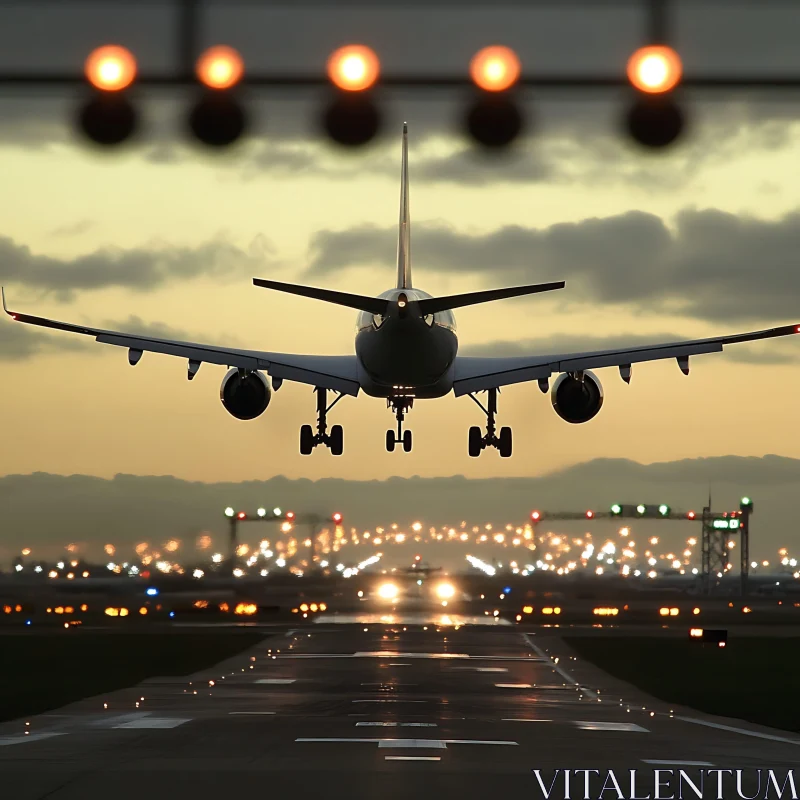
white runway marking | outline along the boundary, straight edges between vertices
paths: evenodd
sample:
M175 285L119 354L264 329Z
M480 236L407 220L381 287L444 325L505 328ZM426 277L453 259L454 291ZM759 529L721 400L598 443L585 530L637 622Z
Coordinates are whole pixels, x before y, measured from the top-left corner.
M539 647L533 642L528 634L521 634L527 643L541 659L548 662L553 669L567 681L586 694L596 698L598 697L598 693L593 690L582 686L565 670L561 667L552 659Z
M228 715L274 715L277 713L274 711L230 711Z
M426 653L404 652L383 650L381 651L359 651L354 653L352 657L359 658L374 658L401 657L413 659L468 659L472 657L467 654L459 653Z
M687 722L736 733L748 736L795 745L800 745L800 740L776 735L729 726L699 719L678 716L674 718Z
M391 662L390 661L389 666L411 666L411 664L409 663Z
M548 723L553 721L549 719L538 719L516 718L504 718L500 720L503 721L526 722L546 722Z
M516 684L496 683L495 686L497 688L520 689L528 689L532 688L531 684L526 684L524 683L520 684Z
M384 739L379 741L379 748L412 748L435 749L446 749L446 744L444 740L421 739Z
M437 727L436 723L404 722L399 723L394 721L390 722L381 722L361 721L356 723L356 727L433 727Z
M398 761L440 761L442 757L418 756L385 756L385 760Z
M0 746L8 746L28 742L42 740L57 736L66 735L61 733L34 733L27 735L24 734L11 736L4 736L0 737Z
M413 700L391 699L366 699L364 700L352 700L353 703L422 703L429 702L424 700Z
M385 681L381 682L363 682L359 685L364 686L385 686L389 687L400 686L416 686L419 684L413 683L395 683L391 681Z
M494 667L479 667L474 669L478 672L485 673L504 673L508 672L508 668Z
M254 682L257 684L284 685L293 684L297 679L271 678L268 679L259 679Z
M114 729L169 729L177 727L192 720L187 718L166 718L149 717L132 721L118 725L113 726Z
M93 727L114 727L132 721L142 719L151 715L151 712L133 712L120 715L115 715L95 720L90 723Z
M643 763L658 766L671 766L682 767L686 766L693 767L711 767L716 766L710 762L698 761L680 761L658 760L643 760Z
M591 721L575 721L574 724L579 728L584 730L601 731L639 732L649 733L649 730L633 723L624 723L600 721L599 722Z

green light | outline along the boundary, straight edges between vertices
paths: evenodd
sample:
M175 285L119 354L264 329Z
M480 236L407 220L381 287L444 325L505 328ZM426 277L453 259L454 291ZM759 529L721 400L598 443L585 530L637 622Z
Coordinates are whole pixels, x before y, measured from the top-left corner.
M659 511L662 516L665 516L669 514L670 510L669 506L663 504L659 506Z
M646 507L641 504L637 506L637 512L640 514L644 514L646 510Z
M611 506L611 512L614 514L620 514L622 509L620 505L619 504L615 504Z
M748 497L743 497L741 500L741 504L746 506L751 504L752 502L750 498Z
M231 507L227 507L224 512L227 517L233 517L235 512L233 508Z
M715 529L729 529L729 521L726 519L715 519L712 524Z

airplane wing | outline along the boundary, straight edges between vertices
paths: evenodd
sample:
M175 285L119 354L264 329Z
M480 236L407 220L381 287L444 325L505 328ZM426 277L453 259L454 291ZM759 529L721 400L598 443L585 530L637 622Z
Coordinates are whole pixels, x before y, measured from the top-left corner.
M200 365L205 362L250 370L263 370L273 377L330 389L356 397L360 388L357 373L357 362L355 356L326 356L287 354L226 348L197 343L169 340L84 326L11 311L6 307L5 296L2 291L3 310L16 321L28 324L92 336L99 342L129 348L129 362L133 365L137 364L143 352L154 352L185 358L189 362L188 376L191 381Z
M630 368L633 363L672 358L676 358L682 371L687 375L689 370L688 361L690 356L721 351L725 345L790 335L800 333L800 325L794 324L759 331L716 337L626 348L579 353L506 357L456 357L454 368L454 394L459 396L473 392L533 380L546 380L553 374L616 366L625 380L630 380Z

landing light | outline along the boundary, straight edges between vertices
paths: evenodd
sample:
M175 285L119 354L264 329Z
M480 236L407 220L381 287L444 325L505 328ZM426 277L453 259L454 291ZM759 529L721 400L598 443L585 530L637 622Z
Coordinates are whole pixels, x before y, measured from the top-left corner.
M680 80L682 75L682 65L681 60L676 51L666 46L649 46L638 49L630 58L627 67L627 75L632 85L640 91L653 94L667 92L674 88Z
M392 583L384 583L378 588L378 592L379 597L389 600L397 598L399 591L396 585Z
M204 52L197 61L196 68L196 75L201 82L212 89L228 89L240 81L244 72L243 60L237 51L230 47L222 45L212 47Z
M123 47L115 45L110 45L96 48L87 58L85 64L85 74L87 79L94 87L103 91L120 91L132 83L136 74L136 60L130 51Z
M455 587L450 583L440 583L436 588L436 594L440 599L445 600L452 598L455 594Z
M520 61L514 51L504 46L492 46L481 49L470 62L470 75L475 84L482 90L495 92L504 91L512 86L519 78L521 71Z
M328 77L335 86L346 91L362 91L369 88L377 81L380 71L380 63L377 55L371 48L360 45L350 45L337 49L330 57L327 64Z

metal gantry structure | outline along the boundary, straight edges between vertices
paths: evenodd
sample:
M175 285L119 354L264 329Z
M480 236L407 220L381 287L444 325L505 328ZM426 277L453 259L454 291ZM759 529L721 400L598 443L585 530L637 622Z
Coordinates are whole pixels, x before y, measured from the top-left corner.
M546 511L534 510L529 517L534 527L542 522L552 520L567 521L613 519L663 520L701 523L701 568L700 577L704 593L712 594L722 576L728 571L730 537L738 535L740 540L740 592L743 597L748 594L750 520L754 507L752 499L746 496L741 499L738 510L719 512L711 511L711 500L699 515L693 511L677 511L665 504L613 504L608 511Z
M228 563L232 574L237 567L239 542L238 529L240 524L250 522L268 523L273 522L289 522L293 525L307 525L312 543L312 558L316 551L317 534L320 527L325 524L341 525L344 517L339 511L327 516L317 513L305 513L297 514L291 511L283 511L278 507L269 510L265 507L259 507L256 513L252 514L242 510L236 511L232 506L228 506L224 513L229 522Z
M240 88L329 89L329 101L320 118L327 135L344 145L364 145L377 135L381 122L379 95L382 89L405 88L424 90L470 90L473 98L463 118L468 134L479 144L495 148L509 145L524 128L524 116L518 107L516 92L520 88L567 90L628 87L633 98L624 118L629 132L641 144L662 148L677 139L683 128L683 111L679 98L681 87L709 89L800 89L800 75L783 73L685 74L678 54L671 46L676 0L642 0L642 46L632 54L627 66L612 71L585 73L546 71L524 72L515 53L500 44L482 48L460 74L403 72L383 75L377 54L364 44L341 47L327 59L327 68L296 73L247 71L240 55L226 44L200 51L205 3L200 0L173 0L177 18L175 48L178 66L175 70L138 74L134 54L119 45L107 45L89 54L83 71L0 71L0 87L85 87L92 94L80 113L80 126L95 142L115 146L129 137L137 126L137 113L125 90L132 84L149 87L192 87L197 96L188 116L187 132L206 144L221 147L233 143L247 128L247 113L238 95ZM105 62L97 55L102 48L106 54Z

